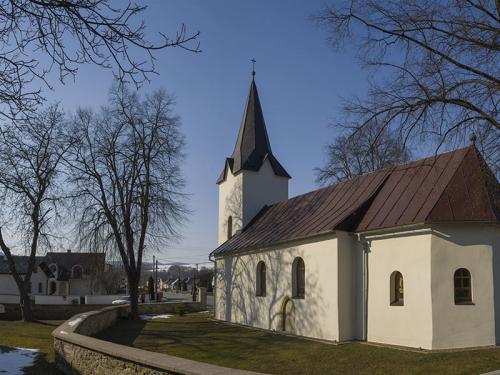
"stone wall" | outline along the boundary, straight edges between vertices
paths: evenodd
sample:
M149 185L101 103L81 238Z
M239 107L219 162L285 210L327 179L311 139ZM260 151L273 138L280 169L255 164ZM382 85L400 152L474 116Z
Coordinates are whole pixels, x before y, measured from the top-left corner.
M107 375L114 373L127 375L138 374L142 375L157 374L224 375L248 375L257 373L221 367L163 354L150 352L97 339L91 336L116 323L117 319L129 315L129 305L109 307L77 315L73 317L53 331L55 359L58 368L68 375ZM189 312L200 311L206 309L202 304L188 302L190 303L169 303L143 304L139 305L139 313L144 314L153 314L174 313L179 306Z
M127 355L126 351L122 351L122 356L116 357L87 348L82 345L74 344L60 340L55 340L54 344L54 348L56 355L56 366L66 374L77 375L87 374L102 375L107 375L115 373L122 375L168 374L180 374L164 370L160 371L156 368L137 363L133 361L124 359L123 356Z

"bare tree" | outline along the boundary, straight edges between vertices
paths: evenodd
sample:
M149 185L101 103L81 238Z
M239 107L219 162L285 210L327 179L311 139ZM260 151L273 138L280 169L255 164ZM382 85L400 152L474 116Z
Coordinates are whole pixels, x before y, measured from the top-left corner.
M317 176L317 182L323 185L350 179L356 176L384 168L410 160L411 154L398 137L374 122L372 122L359 131L352 134L337 136L333 142L327 146L327 161L324 167L316 168Z
M58 180L62 158L67 149L63 142L64 117L57 106L53 106L23 121L15 122L4 126L0 132L0 184L5 202L3 208L8 218L9 231L13 236L12 242L21 241L22 246L28 255L28 264L26 272L17 268L12 253L11 248L4 239L4 232L0 226L0 246L6 256L11 273L19 289L22 314L23 320L28 321L33 319L31 312L30 289L31 276L36 266L36 256L40 249L49 247L50 224L57 215L57 207L60 200L60 192Z
M414 0L396 1L353 0L346 2L338 2L321 13L317 19L327 28L330 41L337 47L341 47L345 42L359 47L359 57L366 66L380 70L384 78L372 83L367 98L354 98L345 105L346 112L355 118L353 128L358 131L374 120L401 135L402 142L429 140L436 142L437 150L444 143L463 143L470 132L475 131L497 141L480 144L489 148L481 150L495 170L498 166L500 143L498 139L500 132L499 109L500 83L500 2L491 0Z
M74 188L75 205L79 210L79 238L93 249L101 249L108 252L118 252L127 276L131 300L131 314L134 319L138 317L137 299L143 258L146 249L155 250L159 244L163 244L175 235L177 226L185 215L183 190L184 185L180 168L184 140L179 131L179 118L172 113L174 101L162 90L142 99L122 85L118 85L111 93L108 105L98 114L81 111L76 119L73 133L79 141L71 149L70 156L67 160L71 171L71 182Z
M19 113L33 110L43 99L40 88L45 87L52 88L47 75L55 68L58 72L59 78L63 83L67 76L76 76L79 65L89 63L105 68L111 68L119 79L128 79L138 84L148 79L149 74L155 72L153 52L170 47L178 47L195 52L200 52L197 40L199 33L188 34L183 24L174 38L170 38L160 32L158 42L149 41L145 34L145 23L139 18L147 7L127 2L118 2L124 7L119 7L109 0L0 0L0 100L3 104L0 108L0 114L11 118ZM138 58L142 53L146 58Z

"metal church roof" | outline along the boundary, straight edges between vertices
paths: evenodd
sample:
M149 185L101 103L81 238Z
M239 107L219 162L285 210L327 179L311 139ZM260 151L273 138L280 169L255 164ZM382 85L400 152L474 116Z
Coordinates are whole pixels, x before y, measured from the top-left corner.
M220 256L241 250L267 247L287 241L306 238L339 230L354 232L363 232L406 225L445 222L500 222L500 185L474 146L470 146L450 152L366 174L338 184L295 197L262 209L252 221L240 232L214 250L211 256Z

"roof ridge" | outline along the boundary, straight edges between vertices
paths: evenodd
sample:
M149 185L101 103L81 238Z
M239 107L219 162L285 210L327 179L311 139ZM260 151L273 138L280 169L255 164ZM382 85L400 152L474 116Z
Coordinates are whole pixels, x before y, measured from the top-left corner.
M426 216L424 220L424 221L428 220L429 217L445 192L447 191L448 187L458 171L464 160L466 156L471 150L471 149L476 147L472 145L469 146L465 147L456 150L454 151L462 150L466 149L466 150L463 154L459 163L457 163L457 166L455 170L451 176L442 190L440 195L436 199L433 205ZM448 160L447 164L449 164L451 160L451 157L450 160ZM418 211L415 216L415 218L418 214ZM431 192L430 190L429 195Z
M332 188L335 186L363 177L367 176L371 174L378 173L388 169L389 174L393 173L396 168L401 167L419 162L422 162L428 159L434 158L451 153L457 152L461 150L468 148L472 146L468 146L449 151L448 151L432 156L428 156L418 159L402 163L395 164L390 166L371 171L358 175L354 176L350 179L339 181L333 184L327 186L323 186L319 188L303 193L297 195L289 198L287 201L315 192L325 189Z

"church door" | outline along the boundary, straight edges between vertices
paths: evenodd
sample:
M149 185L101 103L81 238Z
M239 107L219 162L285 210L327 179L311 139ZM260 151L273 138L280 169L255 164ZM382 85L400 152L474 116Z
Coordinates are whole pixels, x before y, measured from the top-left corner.
M289 333L295 333L295 310L293 302L293 300L289 298L287 298L284 302L282 308L282 330Z

